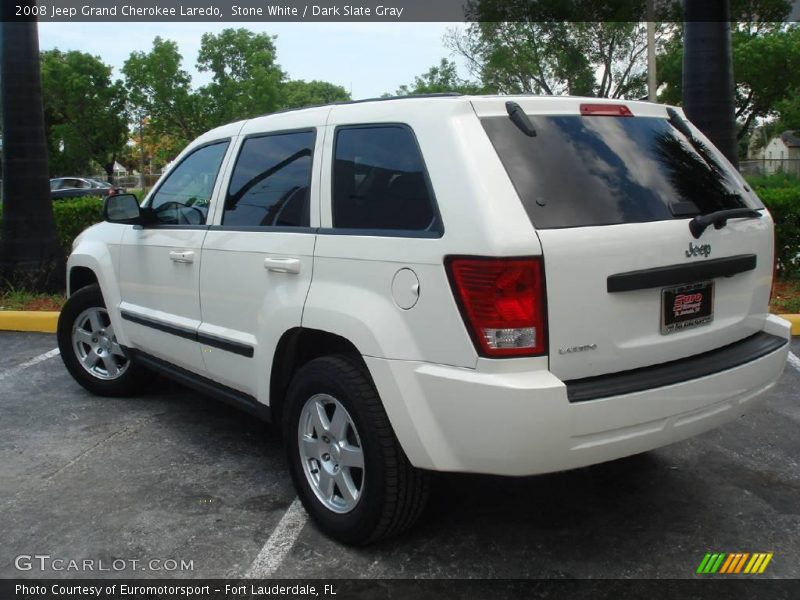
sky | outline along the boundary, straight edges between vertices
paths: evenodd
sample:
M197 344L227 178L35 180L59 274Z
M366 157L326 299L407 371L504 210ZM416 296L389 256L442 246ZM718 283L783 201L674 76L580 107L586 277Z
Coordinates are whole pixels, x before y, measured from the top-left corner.
M175 41L184 59L183 68L191 74L194 87L202 85L210 80L208 73L200 73L194 68L201 36L205 31L217 33L227 27L244 27L253 31L276 35L277 61L291 79L321 80L340 85L352 93L353 99L376 97L388 92L393 94L400 85L409 83L445 57L453 59L442 39L448 28L464 26L460 23L190 23L69 23L39 22L40 49L80 50L99 57L114 68L114 77L121 77L120 69L132 51L150 51L153 38L157 36ZM462 63L457 60L463 77L468 75Z

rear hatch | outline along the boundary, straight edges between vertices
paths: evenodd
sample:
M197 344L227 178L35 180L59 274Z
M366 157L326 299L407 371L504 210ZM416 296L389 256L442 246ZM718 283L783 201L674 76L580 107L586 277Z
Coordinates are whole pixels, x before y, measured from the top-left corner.
M773 236L771 219L760 202L720 153L675 109L644 103L615 103L575 98L569 99L506 98L473 100L473 105L538 235L543 252L546 280L550 370L564 381L622 371L689 357L730 344L760 331L766 317L772 273ZM690 230L691 219L733 209L757 211L754 215L709 225L697 238ZM527 115L527 125L509 117L509 100Z

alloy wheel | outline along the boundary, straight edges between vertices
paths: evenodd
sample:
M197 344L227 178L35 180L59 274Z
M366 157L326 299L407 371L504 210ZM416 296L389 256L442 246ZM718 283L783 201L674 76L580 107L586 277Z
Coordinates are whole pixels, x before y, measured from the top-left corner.
M94 377L103 380L114 380L123 375L129 366L130 362L117 342L114 331L107 310L101 307L94 307L83 310L75 320L72 330L72 344L75 354L83 368Z
M341 403L330 394L315 394L303 406L300 416L297 435L301 463L306 478L315 495L326 508L340 514L352 511L356 506L364 491L364 457L363 448L352 417Z

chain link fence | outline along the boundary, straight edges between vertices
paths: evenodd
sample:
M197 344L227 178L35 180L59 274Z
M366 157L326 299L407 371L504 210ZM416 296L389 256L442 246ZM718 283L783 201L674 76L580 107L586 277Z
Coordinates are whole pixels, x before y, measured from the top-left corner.
M746 176L755 175L771 175L779 173L800 177L800 159L750 159L740 161L739 165L739 169L742 174Z
M112 177L112 181L113 185L127 189L142 189L141 175L136 174L130 175L116 175ZM152 188L160 177L162 174L145 174L144 177L146 190ZM109 177L104 173L90 176L91 178L103 181L107 181Z

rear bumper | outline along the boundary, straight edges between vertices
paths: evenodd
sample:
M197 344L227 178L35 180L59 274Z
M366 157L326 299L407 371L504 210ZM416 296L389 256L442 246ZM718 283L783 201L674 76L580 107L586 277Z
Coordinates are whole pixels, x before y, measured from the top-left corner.
M768 318L763 332L788 340L780 348L729 369L668 385L582 402L569 402L566 385L547 370L491 373L442 365L365 357L400 443L414 466L440 471L457 471L520 476L575 468L635 454L691 437L737 418L760 403L782 373L788 353L789 324L776 316Z

